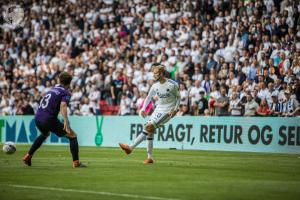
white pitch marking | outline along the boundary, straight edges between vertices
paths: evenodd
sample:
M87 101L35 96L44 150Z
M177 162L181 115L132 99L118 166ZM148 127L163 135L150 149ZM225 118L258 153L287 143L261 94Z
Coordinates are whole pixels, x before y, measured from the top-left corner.
M9 185L9 186L17 188L38 189L36 190L50 190L55 191L70 192L85 193L90 194L94 194L110 196L115 196L132 198L141 199L160 200L178 200L180 199L167 198L151 196L144 196L128 194L120 193L102 192L86 190L82 190L72 189L62 188L44 187L37 186L21 185L16 185L12 184L14 185Z

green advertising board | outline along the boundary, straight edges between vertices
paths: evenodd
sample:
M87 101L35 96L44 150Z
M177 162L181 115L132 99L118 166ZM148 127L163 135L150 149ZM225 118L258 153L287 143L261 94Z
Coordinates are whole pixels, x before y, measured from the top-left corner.
M176 117L166 124L157 129L154 138L155 148L171 148L182 149L205 150L242 151L255 152L292 153L300 153L300 118L278 118L256 117L251 118L247 117L187 117ZM143 126L147 119L143 119L137 116L93 116L89 117L75 116L70 116L70 122L71 126L78 135L79 144L83 146L110 147L117 147L119 142L126 143L130 143L134 140L136 136L142 132ZM11 141L18 143L32 143L36 137L40 134L36 127L33 116L5 116L0 118L0 138L2 142ZM68 144L68 139L64 137L58 138L55 134L51 134L45 143L50 144ZM145 143L142 143L140 147L145 147Z

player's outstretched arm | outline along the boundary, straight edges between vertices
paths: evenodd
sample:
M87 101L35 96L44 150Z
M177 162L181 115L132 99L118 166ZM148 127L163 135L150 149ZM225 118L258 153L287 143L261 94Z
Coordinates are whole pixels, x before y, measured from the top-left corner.
M145 111L152 98L155 94L155 89L154 91L153 85L150 89L150 90L143 104L143 106L141 110L140 111L139 115L143 117L144 118L145 118L147 114L146 115Z

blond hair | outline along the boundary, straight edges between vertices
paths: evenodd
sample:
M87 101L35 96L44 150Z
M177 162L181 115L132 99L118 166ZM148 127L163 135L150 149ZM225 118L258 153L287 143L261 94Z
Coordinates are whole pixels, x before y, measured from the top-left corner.
M158 69L162 74L165 70L165 66L159 63L154 63L152 66L152 72L154 69Z

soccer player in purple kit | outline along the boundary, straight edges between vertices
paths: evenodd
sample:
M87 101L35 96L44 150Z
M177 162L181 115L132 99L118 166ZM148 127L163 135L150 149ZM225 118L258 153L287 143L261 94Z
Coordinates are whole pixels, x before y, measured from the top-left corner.
M41 100L37 111L35 115L35 122L37 127L40 131L41 135L35 140L27 154L23 157L23 161L26 165L31 166L31 160L34 153L42 144L47 138L51 132L55 133L59 137L66 136L70 142L70 150L72 155L73 161L73 167L87 167L79 161L79 151L77 137L76 133L70 128L69 122L67 114L67 109L71 96L70 92L67 89L69 88L72 78L70 74L66 72L62 72L59 76L59 84L49 90ZM64 123L60 122L57 117L60 111L64 119Z

